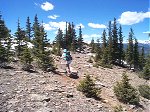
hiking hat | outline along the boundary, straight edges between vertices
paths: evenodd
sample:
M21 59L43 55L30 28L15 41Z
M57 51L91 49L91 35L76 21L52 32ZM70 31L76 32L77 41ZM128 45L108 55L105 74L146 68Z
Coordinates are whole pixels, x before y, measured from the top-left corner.
M67 52L67 49L64 49L63 52Z

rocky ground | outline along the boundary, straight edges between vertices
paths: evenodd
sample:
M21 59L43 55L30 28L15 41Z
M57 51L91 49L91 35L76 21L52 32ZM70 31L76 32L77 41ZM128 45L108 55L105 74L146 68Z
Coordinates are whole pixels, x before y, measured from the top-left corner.
M150 84L150 82L144 80L139 78L135 73L124 68L121 68L116 66L111 69L101 67L97 68L93 67L92 64L88 63L87 61L91 55L85 54L77 53L72 55L73 57L73 61L71 65L74 70L78 72L78 77L71 78L66 76L62 73L57 74L51 72L45 73L38 69L36 69L37 72L30 73L22 70L18 63L13 63L12 65L14 69L0 69L0 112L113 112L113 107L115 106L122 105L124 111L129 112L149 112L150 101L141 97L141 102L140 100L141 107L136 107L132 105L126 105L119 102L116 98L113 92L113 87L116 83L116 81L120 81L122 73L126 71L130 79L130 83L136 88L142 84ZM91 98L86 98L81 92L77 91L76 87L79 83L85 76L85 74L90 74L95 81L96 85L102 88L101 97L100 101L95 100ZM56 66L57 64L58 70L56 71L63 72L62 67L60 59L57 57L55 60Z

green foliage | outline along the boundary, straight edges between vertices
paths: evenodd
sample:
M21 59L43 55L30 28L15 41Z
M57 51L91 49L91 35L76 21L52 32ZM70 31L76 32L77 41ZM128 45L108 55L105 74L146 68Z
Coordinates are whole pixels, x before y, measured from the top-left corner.
M150 78L150 56L148 56L145 61L146 61L145 65L141 73L140 72L140 77L145 78L143 79L149 80Z
M28 71L31 69L32 69L31 62L33 61L33 57L32 57L29 49L26 44L24 47L24 49L21 55L21 61L23 64L23 70Z
M128 44L126 52L126 60L129 65L130 65L130 69L132 64L133 64L134 60L134 55L133 54L134 50L133 47L134 49L133 38L134 36L133 29L131 28L129 33Z
M51 71L55 70L55 69L53 61L53 59L54 58L50 57L49 52L45 51L44 52L39 54L39 58L38 63L39 67L44 71L48 71L46 72Z
M129 80L127 75L124 73L122 76L122 81L121 82L117 82L116 86L114 86L114 92L116 96L118 99L118 100L123 101L121 102L128 104L126 103L133 104L138 104L139 102L139 97L136 89L129 84Z
M117 106L114 107L114 112L123 112L123 109L121 105Z
M99 98L99 95L101 91L95 87L95 83L94 82L91 78L90 75L86 75L85 79L79 82L81 83L77 86L77 90L80 91L87 97Z
M2 15L0 15L0 66L2 67L6 67L6 63L7 65L10 61L12 54L10 50L11 46L10 32L8 28L6 26L4 20L2 20ZM4 43L2 43L3 40Z
M141 96L150 100L150 86L146 85L140 85L138 89L140 93Z

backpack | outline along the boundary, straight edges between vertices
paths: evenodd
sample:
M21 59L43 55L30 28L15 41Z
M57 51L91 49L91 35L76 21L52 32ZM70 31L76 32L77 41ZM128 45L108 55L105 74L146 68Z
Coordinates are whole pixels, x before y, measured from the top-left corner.
M72 60L72 56L71 56L69 51L67 51L66 56L66 61L68 61Z

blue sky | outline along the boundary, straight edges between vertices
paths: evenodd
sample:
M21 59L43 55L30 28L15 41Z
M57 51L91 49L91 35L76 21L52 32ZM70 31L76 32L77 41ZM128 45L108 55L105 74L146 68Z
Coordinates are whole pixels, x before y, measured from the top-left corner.
M16 31L17 27L17 22L18 18L20 19L21 27L25 29L26 21L27 17L29 16L32 24L35 14L37 14L39 19L39 23L43 21L45 29L48 35L48 38L53 42L55 35L56 37L57 29L60 28L65 31L65 22L73 22L76 26L76 33L78 36L78 26L81 24L84 41L89 42L93 38L98 39L96 38L101 38L102 30L107 29L108 23L109 21L113 21L114 17L117 19L118 25L118 27L120 23L122 25L123 33L124 37L125 35L124 41L126 41L127 40L129 31L131 27L133 28L135 35L136 38L140 41L150 41L148 37L148 33L150 33L150 1L148 0L0 0L0 9L3 19L4 19L7 26L11 31L12 34Z

